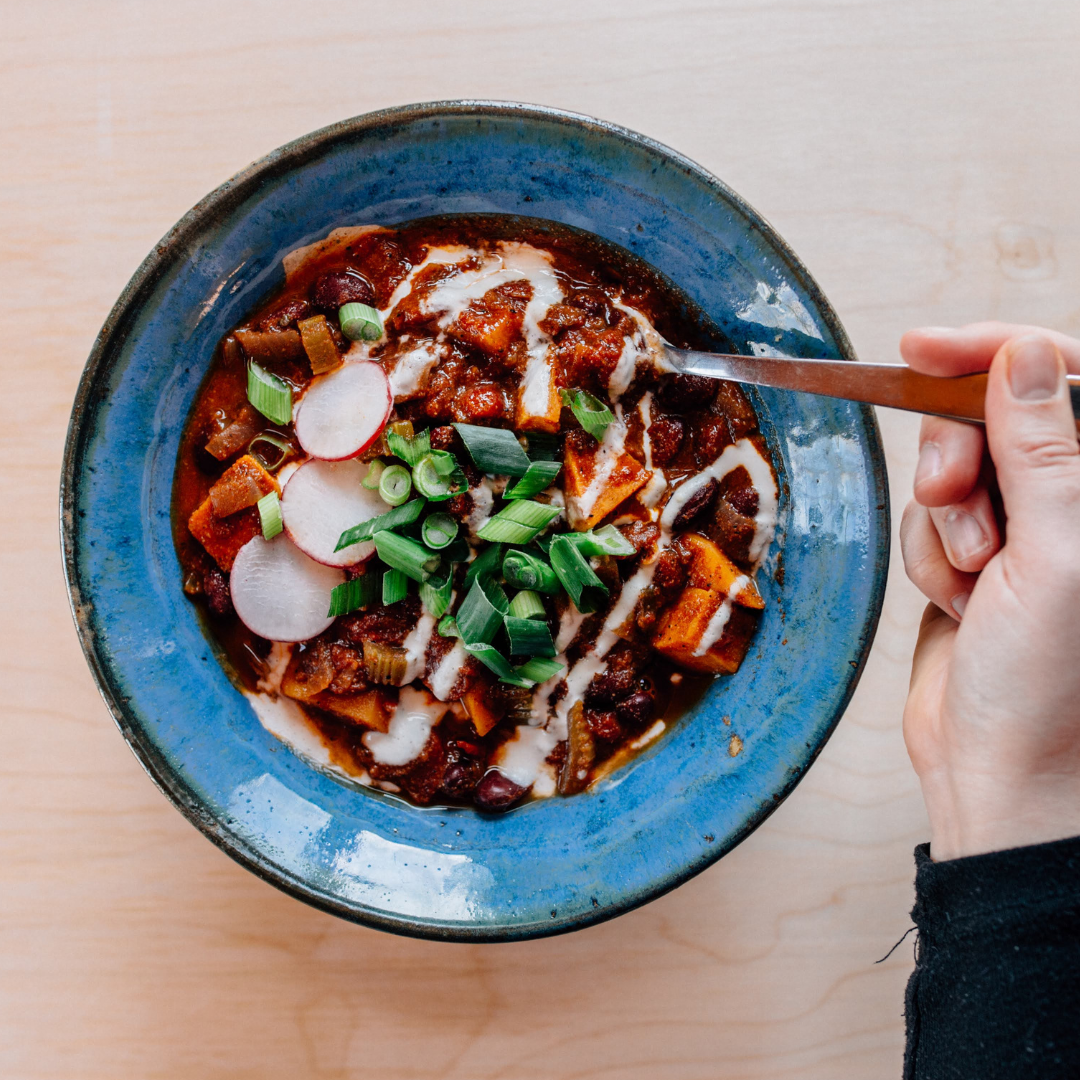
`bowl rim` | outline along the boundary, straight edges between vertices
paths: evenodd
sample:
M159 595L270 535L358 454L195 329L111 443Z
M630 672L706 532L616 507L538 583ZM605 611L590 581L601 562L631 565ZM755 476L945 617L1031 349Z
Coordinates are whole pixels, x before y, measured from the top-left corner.
M321 154L329 146L388 126L424 120L478 115L554 122L578 132L590 131L652 153L714 191L741 212L765 238L789 272L812 297L844 360L856 360L851 342L830 302L804 263L768 220L728 185L693 160L657 140L610 121L554 107L513 101L463 98L393 106L338 121L293 140L260 157L203 197L166 232L134 272L102 324L80 377L66 434L59 494L59 528L67 595L80 644L97 688L129 748L157 788L204 835L239 864L279 890L318 909L358 924L405 936L466 943L502 942L552 936L597 924L649 903L694 877L742 842L791 794L825 746L847 708L867 662L880 620L891 546L891 518L888 485L879 427L872 406L858 406L872 442L868 449L869 471L881 500L870 512L877 515L881 541L859 653L838 706L823 736L769 800L742 828L701 858L656 881L651 888L577 917L571 924L524 928L417 923L404 916L359 909L314 887L272 861L211 814L129 715L108 663L99 654L91 600L81 586L78 562L77 498L80 480L77 469L89 431L84 421L108 361L125 343L144 301L173 263L172 251L205 227L210 218L227 214L242 203L263 183Z

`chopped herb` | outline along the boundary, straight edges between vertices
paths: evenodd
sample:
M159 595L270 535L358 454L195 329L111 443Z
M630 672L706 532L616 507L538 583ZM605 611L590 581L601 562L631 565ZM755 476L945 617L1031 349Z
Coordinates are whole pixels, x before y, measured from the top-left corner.
M430 431L426 430L416 435L405 435L389 430L386 435L386 442L390 453L406 462L411 467L415 466L425 455L431 452L430 441Z
M560 587L558 578L548 563L530 552L514 549L508 551L503 561L503 576L508 583L518 588L552 594L558 593Z
M597 576L581 552L565 533L553 538L549 553L552 568L579 611L586 613L596 610L601 600L609 591Z
M391 530L415 522L420 516L426 503L424 499L418 498L350 528L341 534L334 551L340 550L359 542L372 539L376 532Z
M409 471L401 465L392 465L384 469L380 477L378 490L381 498L391 506L398 506L405 502L408 498L412 488L412 481Z
M524 476L531 464L514 433L506 429L483 427L455 422L455 427L465 444L477 468L490 475Z
M415 541L395 533L384 530L376 533L373 538L379 558L390 567L401 571L414 580L421 582L428 580L439 565L441 559L438 554L430 551Z
M605 404L592 395L581 389L560 390L560 395L563 402L572 412L583 428L599 442L603 439L605 431L614 419L612 412Z
M337 617L366 607L376 600L378 588L378 574L371 572L366 572L359 576L336 586L332 589L330 607L327 617Z
M252 406L265 417L278 424L287 424L292 422L292 392L290 387L280 378L268 372L252 360L248 362L247 396Z
M520 619L546 618L546 613L543 602L538 594L530 590L524 590L517 593L510 601L509 614Z
M377 341L384 333L381 318L378 310L368 305L356 302L350 302L341 307L338 314L339 322L343 334L351 340Z
M562 467L560 463L553 461L533 461L524 476L510 489L505 492L504 498L509 500L530 498L546 489L556 478Z
M397 569L389 569L382 575L382 604L389 605L401 601L407 596L409 577Z
M501 587L486 577L475 578L456 615L458 629L466 644L490 643L502 626L503 617L509 606Z
M526 500L518 500L511 503L488 520L477 534L479 538L494 542L505 542L515 544L525 544L532 540L561 513L561 508Z

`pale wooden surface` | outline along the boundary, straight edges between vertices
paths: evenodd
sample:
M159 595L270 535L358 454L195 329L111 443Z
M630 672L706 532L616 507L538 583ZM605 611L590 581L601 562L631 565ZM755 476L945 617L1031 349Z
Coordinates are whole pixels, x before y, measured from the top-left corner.
M554 104L616 120L674 146L718 173L771 219L819 278L865 358L894 359L897 336L908 326L1005 316L1080 330L1080 127L1078 116L1080 10L1072 0L887 0L674 2L658 0L286 5L207 2L0 3L0 416L2 745L0 778L0 1075L11 1080L473 1078L882 1080L900 1076L903 992L911 946L874 965L909 924L913 845L927 836L924 815L898 727L920 601L895 563L878 641L852 707L816 767L779 813L721 864L649 907L575 936L510 946L460 947L400 939L338 922L264 886L211 846L158 795L116 733L82 660L64 598L55 520L58 473L70 401L91 341L117 294L152 244L203 194L260 154L312 128L380 106L449 96L499 97ZM915 420L883 415L896 519L911 481Z

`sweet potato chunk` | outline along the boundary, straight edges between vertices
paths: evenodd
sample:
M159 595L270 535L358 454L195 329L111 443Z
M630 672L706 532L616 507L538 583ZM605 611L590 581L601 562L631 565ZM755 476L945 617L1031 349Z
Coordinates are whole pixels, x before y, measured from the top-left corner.
M210 500L208 497L190 516L188 526L191 533L225 572L229 571L239 550L254 537L261 534L261 526L258 511L253 507L225 518L219 518L214 515Z
M564 456L564 488L572 527L580 532L590 529L647 482L651 474L634 458L625 452L620 455L610 472L604 464L598 464L602 474L597 478L599 448L582 449L568 440Z
M506 703L496 689L494 681L482 675L469 688L460 699L473 723L479 736L483 737L491 731L505 715L507 707Z
M558 431L562 406L550 361L544 370L537 365L527 366L517 394L515 421L515 428L520 431L540 431L553 434Z
M508 297L500 294L500 290L491 290L463 311L447 331L449 335L489 356L496 357L504 355L514 340L520 335L523 323L522 304L513 305Z
M330 646L321 639L303 651L295 649L281 681L281 693L295 700L314 703L321 693L329 687L334 678L335 670L331 656Z
M209 499L214 515L219 518L224 518L254 505L265 495L272 491L280 492L280 488L271 474L251 455L244 455L225 471L209 490Z
M748 608L759 610L764 609L764 602L753 579L742 573L714 542L696 533L687 533L680 538L680 543L690 551L692 558L689 570L688 583L697 588L710 590L724 596L731 595L734 602ZM738 592L732 595L732 589L741 581Z
M749 611L734 606L721 638L700 656L696 655L711 620L724 601L722 595L689 585L661 618L653 644L655 649L679 665L691 670L714 674L732 674L737 670L746 653L753 630L755 616Z
M389 730L389 725L393 712L393 706L388 704L384 694L376 689L369 689L356 694L337 694L323 692L310 699L309 703L348 721L385 733Z

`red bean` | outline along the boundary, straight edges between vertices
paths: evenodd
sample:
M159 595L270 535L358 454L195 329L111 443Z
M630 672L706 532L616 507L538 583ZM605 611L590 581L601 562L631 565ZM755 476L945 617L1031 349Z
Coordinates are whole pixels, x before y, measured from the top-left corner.
M649 438L651 445L652 460L655 465L662 467L666 465L678 454L683 442L685 431L685 423L680 417L672 416L654 421L649 428Z
M687 501L676 517L672 525L673 531L680 531L690 527L694 520L714 503L719 490L719 484L717 480L711 478L707 483L697 490Z
M315 280L311 290L312 303L324 313L336 315L341 306L347 303L356 302L374 306L375 302L375 294L371 282L354 270L328 272Z
M476 787L473 796L473 801L480 809L492 812L505 811L522 798L528 790L512 781L497 769L490 769Z
M203 588L209 610L214 616L223 617L233 612L229 584L226 575L216 567L211 567L204 572Z

